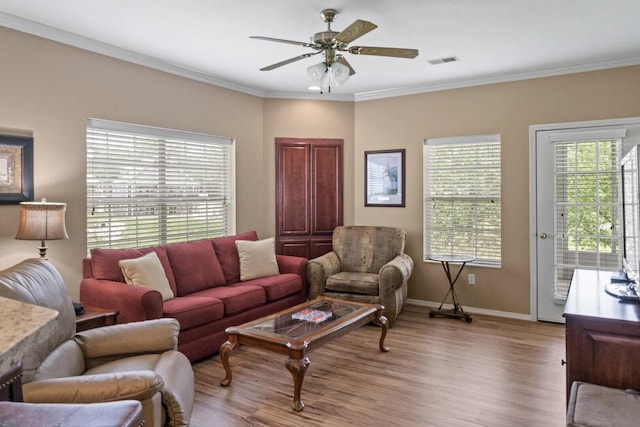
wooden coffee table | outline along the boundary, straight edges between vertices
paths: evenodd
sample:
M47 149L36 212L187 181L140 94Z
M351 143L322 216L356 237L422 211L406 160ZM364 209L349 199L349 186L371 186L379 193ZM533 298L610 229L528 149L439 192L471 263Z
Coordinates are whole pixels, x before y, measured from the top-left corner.
M388 328L388 320L383 314L384 306L377 304L369 304L347 301L326 297L320 297L263 318L238 326L226 328L229 339L220 348L221 360L227 376L221 382L222 387L231 384L232 375L229 363L229 353L241 344L249 345L283 354L288 356L285 365L293 377L294 386L293 409L300 412L305 406L300 397L305 373L310 363L307 353L312 351L372 321L382 327L379 345L380 351L385 352L390 350L383 344Z

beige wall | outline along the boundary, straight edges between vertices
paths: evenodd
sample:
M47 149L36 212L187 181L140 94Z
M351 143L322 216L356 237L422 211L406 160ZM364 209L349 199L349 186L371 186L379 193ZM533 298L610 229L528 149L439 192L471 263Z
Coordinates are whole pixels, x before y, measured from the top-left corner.
M256 229L261 237L272 236L275 230L274 137L343 138L345 145L344 196L345 224L387 224L408 230L407 250L417 264L410 285L410 298L438 301L447 291L441 266L422 263L422 143L425 138L490 133L500 133L503 141L503 265L500 270L475 268L476 287L460 286L465 305L507 312L529 313L528 125L536 124L640 116L640 66L354 103L324 101L263 99L174 76L0 27L0 130L7 132L33 133L35 141L35 196L68 203L67 222L70 240L49 242L49 258L63 274L73 298L77 295L86 243L85 120L90 117L124 121L231 137L237 140L237 231ZM407 149L406 208L364 208L363 179L364 150L403 148ZM25 258L36 256L38 243L14 240L19 212L17 205L0 206L0 268L5 268Z
M49 201L66 202L69 240L48 242L48 257L65 278L72 298L76 298L81 277L81 262L86 252L86 226L85 141L86 119L92 117L185 130L235 138L238 176L237 185L237 231L255 229L262 235L268 232L267 219L258 213L264 210L266 196L262 188L264 162L263 153L262 99L167 74L0 27L0 129L5 132L9 129L33 132L35 196L38 201L44 195ZM25 258L37 256L38 242L14 240L19 214L18 205L0 206L0 268L5 268Z
M345 224L354 224L354 179L352 169L354 158L354 103L350 102L268 99L264 103L264 130L265 170L267 179L265 181L266 204L264 212L270 236L275 233L275 137L311 138L332 138L343 139L343 162L344 166L343 177L344 181L343 194L344 207L343 218Z
M405 228L408 233L407 251L417 264L409 288L409 298L439 302L449 288L441 265L422 262L422 146L425 138L499 133L502 141L502 168L503 256L501 269L471 268L467 272L475 273L477 285L466 286L466 273L457 287L465 305L492 310L524 314L530 312L529 260L529 125L640 116L640 66L617 69L475 87L356 103L355 131L356 137L354 170L355 174L355 219L358 224L385 224ZM406 208L365 208L363 201L363 154L366 149L406 148L407 161Z

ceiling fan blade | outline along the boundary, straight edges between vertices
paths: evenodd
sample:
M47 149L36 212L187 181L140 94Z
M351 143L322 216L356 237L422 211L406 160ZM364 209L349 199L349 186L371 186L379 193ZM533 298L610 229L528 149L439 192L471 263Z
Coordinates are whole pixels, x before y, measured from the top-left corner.
M352 75L356 73L354 69L342 55L341 55L336 58L336 62L338 62L348 67L350 71L349 70L349 75Z
M377 25L367 21L361 20L356 20L348 27L334 37L334 40L337 40L343 43L347 44L367 33L377 28Z
M316 47L315 45L311 43L295 41L283 39L267 37L259 36L250 36L250 38L268 41L297 45L307 47Z
M382 47L354 46L347 49L351 54L365 55L369 55L384 56L404 58L415 58L419 53L417 49L396 48Z
M303 54L277 63L261 68L260 71L269 71L280 67L312 56L317 54L321 52L322 51L317 51L319 52L315 52Z

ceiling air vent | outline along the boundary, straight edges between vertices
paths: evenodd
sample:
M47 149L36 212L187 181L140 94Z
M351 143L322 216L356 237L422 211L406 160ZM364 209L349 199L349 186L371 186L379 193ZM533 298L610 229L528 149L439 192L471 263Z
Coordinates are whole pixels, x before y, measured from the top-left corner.
M427 60L431 65L435 65L459 61L459 59L455 56L451 56L447 57L439 58Z

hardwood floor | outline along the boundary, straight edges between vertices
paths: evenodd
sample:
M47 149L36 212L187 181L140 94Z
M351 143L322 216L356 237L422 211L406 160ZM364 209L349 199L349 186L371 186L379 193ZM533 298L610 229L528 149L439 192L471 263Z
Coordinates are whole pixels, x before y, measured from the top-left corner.
M427 308L408 305L404 308L394 327L390 329L385 342L392 349L387 353L379 352L380 329L372 324L359 329L309 354L311 362L302 387L303 412L292 411L293 382L282 355L243 346L231 353L229 358L234 379L228 389L218 385L225 375L218 355L194 364L196 392L192 426L434 426L561 426L565 424L565 369L561 364L565 352L564 325L474 315L472 324L454 319L427 317Z

